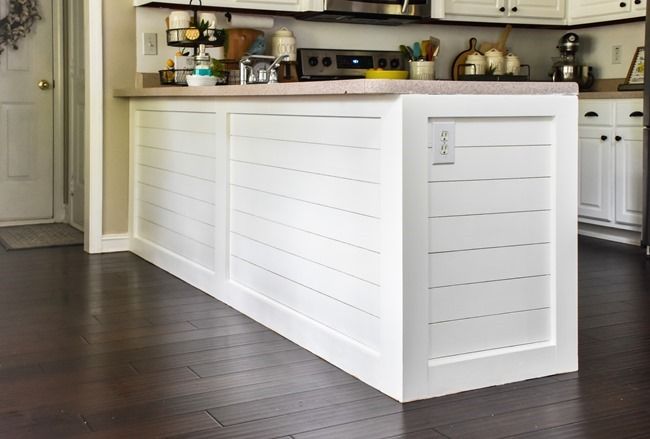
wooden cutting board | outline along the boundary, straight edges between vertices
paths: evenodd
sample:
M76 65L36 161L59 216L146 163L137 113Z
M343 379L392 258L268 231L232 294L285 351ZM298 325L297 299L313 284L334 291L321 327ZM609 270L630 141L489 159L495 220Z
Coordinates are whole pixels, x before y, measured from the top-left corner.
M461 64L465 64L468 56L477 50L476 46L477 44L477 39L473 37L469 41L469 49L466 50L459 53L452 64L452 69L451 76L453 80L458 80L458 68Z

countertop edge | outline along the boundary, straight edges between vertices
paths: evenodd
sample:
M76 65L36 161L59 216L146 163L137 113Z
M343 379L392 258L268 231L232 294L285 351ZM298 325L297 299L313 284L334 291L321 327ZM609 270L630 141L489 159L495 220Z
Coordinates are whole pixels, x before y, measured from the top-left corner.
M574 83L532 82L480 82L468 81L464 82L454 81L376 80L357 79L335 81L284 83L269 85L238 85L203 87L178 87L166 86L146 88L115 89L112 96L121 98L140 97L252 97L275 96L320 96L418 94L437 95L578 95L578 86Z

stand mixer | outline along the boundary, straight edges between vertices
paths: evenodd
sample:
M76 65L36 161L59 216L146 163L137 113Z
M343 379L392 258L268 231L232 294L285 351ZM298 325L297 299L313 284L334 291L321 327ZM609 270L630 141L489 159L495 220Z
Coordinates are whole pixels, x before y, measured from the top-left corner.
M560 57L556 58L549 75L554 82L577 82L581 90L585 90L593 86L594 78L591 72L592 67L585 65L580 65L576 58L576 54L579 48L580 44L578 35L574 33L567 33L561 37L557 46L560 52Z

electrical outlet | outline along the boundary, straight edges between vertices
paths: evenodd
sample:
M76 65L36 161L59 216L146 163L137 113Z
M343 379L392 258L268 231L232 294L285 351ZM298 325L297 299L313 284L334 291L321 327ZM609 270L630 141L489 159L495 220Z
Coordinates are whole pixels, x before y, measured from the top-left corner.
M620 45L616 45L612 46L612 64L621 64L621 59L622 53L621 55L622 50L622 46Z
M455 122L433 122L433 140L432 144L433 154L433 165L442 164L451 164L455 162Z
M157 38L157 33L143 33L143 55L158 55Z

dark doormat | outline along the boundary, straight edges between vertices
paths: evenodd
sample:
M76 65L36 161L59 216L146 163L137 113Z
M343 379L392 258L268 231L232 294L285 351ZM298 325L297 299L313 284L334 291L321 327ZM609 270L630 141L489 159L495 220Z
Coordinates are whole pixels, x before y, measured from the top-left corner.
M56 223L54 224L44 224L20 226L0 227L0 244L7 250L15 250L62 246L83 245L83 233L72 227L67 224Z

